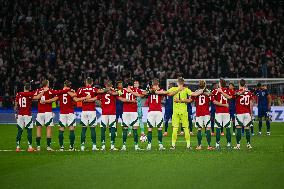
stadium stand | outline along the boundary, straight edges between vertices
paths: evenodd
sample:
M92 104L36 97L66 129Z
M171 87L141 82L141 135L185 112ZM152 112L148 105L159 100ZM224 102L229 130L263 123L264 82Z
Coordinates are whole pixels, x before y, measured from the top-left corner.
M104 0L2 0L0 26L0 93L2 106L12 106L10 100L14 97L23 82L33 80L36 86L45 78L50 80L54 88L60 88L64 80L68 79L72 81L74 88L81 86L83 79L88 76L95 78L95 84L100 85L105 79L120 80L126 80L131 77L137 78L144 86L150 78L159 77L165 86L166 78L175 78L181 75L186 78L251 77L284 77L283 58L283 1L247 0L208 0L204 1L192 0L187 1L175 0L126 0L122 1Z

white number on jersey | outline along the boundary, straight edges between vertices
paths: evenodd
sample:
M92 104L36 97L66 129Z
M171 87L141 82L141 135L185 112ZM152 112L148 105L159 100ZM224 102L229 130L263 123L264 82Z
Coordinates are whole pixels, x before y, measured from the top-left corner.
M129 100L133 100L133 95L130 93L126 93L126 99Z
M66 100L68 100L67 97L68 94L63 94L63 104L67 104L68 101Z
M205 103L205 96L204 95L200 95L199 98L199 105L204 105Z
M157 104L158 102L158 95L151 95L151 102L152 104L154 99L155 100Z
M105 104L110 104L110 97L109 99L110 95L111 94L105 94L105 98L106 98Z
M26 97L22 97L20 98L19 99L19 103L20 107L24 107L23 108L27 106L27 104Z
M240 104L243 105L249 105L250 101L250 96L249 95L245 95L241 97L243 98L240 99Z
M42 96L41 99L41 101L45 101L45 96Z
M85 93L88 97L90 94L90 92L85 92Z
M225 97L221 94L220 103L225 104L227 104L227 98Z

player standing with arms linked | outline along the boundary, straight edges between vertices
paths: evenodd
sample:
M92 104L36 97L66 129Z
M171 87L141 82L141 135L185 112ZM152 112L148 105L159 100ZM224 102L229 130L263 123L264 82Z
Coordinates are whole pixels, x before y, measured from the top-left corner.
M93 79L89 77L85 80L85 87L79 88L77 92L76 91L77 96L73 98L76 101L82 101L82 107L81 122L82 126L81 139L81 151L84 151L85 149L86 136L87 126L89 126L90 127L92 144L92 148L93 152L98 150L96 144L96 129L95 131L96 123L96 119L95 100L98 100L97 99L96 95L105 91L101 90L96 89L98 88L92 87L93 83Z
M122 124L122 120L123 108L123 102L118 99L116 99L116 129L115 127L116 137L117 135L118 122L119 118L121 120L121 124ZM121 95L123 91L123 82L121 81L117 81L117 87L116 92L117 92ZM111 136L111 132L110 130L110 134Z
M143 96L141 90L133 87L133 81L129 81L126 88L123 89L123 93L122 94L119 98L124 104L123 105L123 121L122 125L123 129L123 145L121 149L123 151L127 150L126 149L126 143L127 137L128 127L132 127L133 129L134 146L135 150L141 150L138 145L138 121L137 104L136 97L139 96Z
M186 142L187 144L187 149L191 149L190 141L190 137L188 125L189 125L187 107L187 103L191 101L191 99L188 99L188 96L197 96L203 93L203 90L198 90L200 91L193 92L188 88L184 87L185 83L183 78L179 77L177 82L178 86L179 87L173 87L171 88L167 91L156 91L156 94L164 94L169 96L173 96L174 100L173 105L173 110L172 123L173 127L172 140L172 145L171 149L174 150L176 147L177 134L180 123L184 129Z
M24 127L27 131L28 147L28 152L32 152L35 151L32 146L32 131L33 125L31 113L32 105L32 100L37 100L41 98L42 96L48 89L45 89L37 95L35 97L35 92L30 92L31 88L31 87L30 83L26 83L24 86L24 92L21 92L17 93L15 101L15 106L14 108L15 112L15 116L17 120L17 124L18 132L16 138L16 152L22 151L20 149L20 144L21 138L23 131Z
M266 121L267 131L267 135L270 135L270 121L271 117L270 113L271 109L271 96L265 85L261 85L259 82L257 85L257 90L256 88L255 95L257 96L258 106L258 113L259 125L258 123L259 129L259 133L257 134L261 135L261 133L263 117Z
M236 116L237 124L236 128L237 132L236 137L237 145L233 148L236 149L240 149L240 143L242 134L241 133L242 128L244 127L246 135L247 143L247 148L251 149L252 148L250 142L250 126L252 125L253 103L253 94L245 88L245 80L241 79L239 83L239 90L237 90L235 95L236 101Z
M168 134L168 124L170 119L172 119L173 109L173 96L166 96L165 105L164 121L165 123L165 130L163 136L167 136ZM170 83L169 86L169 88L172 88L174 85L174 83Z
M229 107L230 117L233 127L233 135L235 135L236 126L235 123L236 106L236 103L235 98L233 98L229 100ZM229 83L229 89L231 94L235 94L235 87L233 83Z
M152 135L152 131L153 127L157 127L158 133L159 150L163 150L165 149L162 143L163 133L162 135L163 122L162 103L161 104L162 98L165 96L155 94L155 91L163 91L163 90L159 88L159 80L157 79L153 79L152 84L152 90L151 88L148 94L148 98L149 108L147 116L147 120L148 132L147 136L148 140L147 150L151 150Z
M64 133L65 127L68 127L69 131L69 138L70 142L69 151L74 151L75 131L74 131L76 124L76 116L74 113L74 102L72 98L76 96L76 92L70 91L71 86L71 82L67 80L64 83L63 91L64 90L68 90L68 91L59 95L58 95L53 99L54 101L59 100L60 113L59 122L59 132L58 137L59 141L60 151L64 151L64 147L63 143L64 139Z
M117 150L114 145L115 144L116 130L116 99L118 95L118 94L112 87L112 82L108 80L108 81L105 82L105 91L107 91L103 93L98 95L97 97L101 102L102 113L101 120L101 140L102 146L101 150L105 150L106 149L105 144L105 138L106 127L109 126L111 135L111 146L110 150L115 151Z
M226 130L227 147L231 150L231 137L230 126L231 128L230 119L229 108L227 99L231 99L232 97L230 92L228 88L226 88L226 81L222 79L220 79L219 84L219 88L212 91L212 98L213 102L216 106L215 122L216 132L216 149L220 149L221 128L222 126L227 129Z
M211 145L210 118L210 113L209 109L210 103L210 94L208 90L206 88L206 82L203 80L202 79L199 83L199 88L200 90L204 89L204 93L192 98L192 99L195 103L196 109L196 122L195 126L198 130L197 135L198 145L196 148L197 150L201 150L202 149L201 145L202 137L202 128L205 127L206 131L206 136L208 145L207 149L209 150L213 150L213 148Z
M40 145L42 129L43 126L46 126L46 129L47 151L54 151L51 147L52 127L54 126L53 121L52 104L55 100L57 95L67 92L70 89L66 90L55 90L49 89L49 81L45 79L42 83L43 87L39 89L36 91L36 95L42 92L42 91L46 91L41 97L38 103L38 113L36 118L37 132L36 142L37 144L37 151L40 151Z

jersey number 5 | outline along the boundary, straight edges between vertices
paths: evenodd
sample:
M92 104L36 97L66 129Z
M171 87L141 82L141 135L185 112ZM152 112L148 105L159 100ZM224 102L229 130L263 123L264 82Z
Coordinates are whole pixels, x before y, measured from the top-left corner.
M110 95L111 94L105 94L105 100L106 98L105 104L110 104L110 97L109 99Z

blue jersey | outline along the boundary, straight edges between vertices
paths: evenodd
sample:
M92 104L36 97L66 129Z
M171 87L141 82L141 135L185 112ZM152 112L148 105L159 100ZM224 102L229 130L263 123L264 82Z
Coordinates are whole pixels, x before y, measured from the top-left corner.
M192 115L192 107L191 103L187 103L187 107L188 115Z
M210 112L211 116L215 116L216 108L215 109L215 105L212 101L210 104Z
M229 108L230 114L235 114L236 110L236 103L235 99L230 99L229 102Z
M116 102L116 110L117 114L124 112L123 111L123 102L117 99Z
M166 97L165 108L165 112L172 112L173 110L173 97L172 96L168 96Z
M257 90L256 89L255 94L258 98L258 109L267 109L268 107L268 98L269 92L266 88L265 90Z

